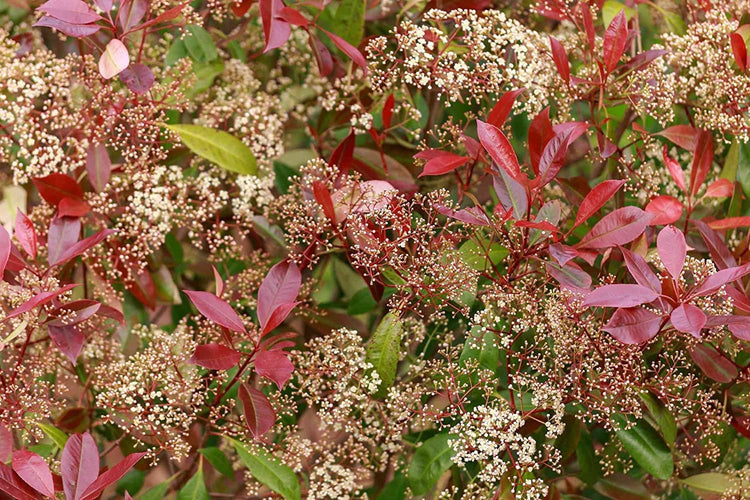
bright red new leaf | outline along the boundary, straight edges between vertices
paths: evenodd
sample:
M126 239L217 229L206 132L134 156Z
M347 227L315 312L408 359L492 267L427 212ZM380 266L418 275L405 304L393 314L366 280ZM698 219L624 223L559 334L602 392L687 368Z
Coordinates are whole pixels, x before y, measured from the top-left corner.
M686 259L687 249L686 241L682 232L670 225L663 228L659 233L657 237L657 249L661 260L668 272L674 279L678 279L682 270Z
M599 287L587 294L583 302L583 306L588 307L632 307L651 302L657 299L659 295L653 289L637 284L610 284Z
M626 206L605 215L577 245L579 247L598 249L626 244L635 239L643 233L653 216L634 206Z
M611 199L614 195L626 182L625 180L608 180L602 182L596 186L589 192L581 203L578 209L573 227L577 227L584 222L601 208L605 203Z
M470 158L441 150L440 154L430 159L425 165L419 176L420 177L428 175L440 175L448 173L465 164L472 160Z
M528 179L521 173L520 166L514 151L510 143L503 133L498 128L493 125L477 120L477 129L480 142L495 163L501 168L512 178L522 184L526 184Z
M32 180L43 199L53 206L57 206L65 198L70 198L80 200L83 198L83 191L76 181L71 177L67 175L59 173L54 173L47 176L39 178L33 178Z
M603 56L604 64L608 72L612 72L616 68L618 63L624 52L626 46L628 35L627 19L623 9L614 17L605 32L603 39Z
M42 457L35 453L25 450L19 450L13 453L12 460L12 466L14 471L30 486L43 495L53 498L55 497L55 492L52 474L48 465Z
M186 290L182 290L190 299L201 314L208 319L228 329L237 332L248 333L241 319L228 303L209 292Z
M637 307L633 308L623 308L617 309L608 322L602 329L610 334L619 341L626 344L638 344L646 342L650 340L656 336L660 329L661 323L661 317L646 309Z
M262 437L274 424L276 420L276 415L266 396L260 391L245 383L242 383L239 388L238 396L242 405L246 422L249 430L256 439Z
M262 350L257 353L254 360L255 371L260 375L273 381L280 390L286 384L294 370L294 366L289 359L288 355L279 349L272 350Z
M681 202L672 196L666 195L659 195L652 199L645 208L646 212L654 216L648 224L653 226L671 224L680 219L683 211L683 206Z
M301 274L298 267L295 264L285 260L280 262L273 266L263 281L258 291L257 314L259 322L262 328L265 328L275 310L281 305L295 303L301 284Z
M690 356L703 372L708 377L720 383L728 383L737 378L738 374L737 366L713 346L709 344L700 344L690 351Z
M503 126L511 112L513 106L517 97L526 90L524 87L519 89L513 90L504 93L493 107L487 118L487 123L499 128Z
M570 68L567 54L563 46L557 39L550 35L549 38L552 57L559 74L564 81L569 84L570 82Z
M670 316L670 320L674 328L682 332L688 333L697 338L701 338L701 330L706 324L707 318L703 311L695 305L687 303L683 303L673 310Z
M241 358L241 353L231 348L215 343L207 343L209 344L198 345L193 354L188 360L190 363L210 369L215 370L227 370L237 365Z
M69 437L62 452L60 469L66 500L81 500L86 489L97 479L99 472L99 454L95 441L87 431L83 434L75 434Z

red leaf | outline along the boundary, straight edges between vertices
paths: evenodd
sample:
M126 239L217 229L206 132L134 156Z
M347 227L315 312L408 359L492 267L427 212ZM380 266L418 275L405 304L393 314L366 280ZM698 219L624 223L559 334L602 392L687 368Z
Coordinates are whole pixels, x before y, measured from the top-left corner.
M553 180L561 168L564 162L570 138L570 133L558 133L546 145L539 161L539 185L543 186Z
M323 181L317 180L313 182L313 191L315 199L322 208L325 215L334 226L337 223L335 210L330 192Z
M94 500L99 497L102 491L122 478L146 453L142 452L130 454L114 466L101 474L97 478L84 492L82 496L82 500Z
M338 166L341 171L348 170L351 165L353 157L353 152L355 145L356 138L353 130L350 130L350 132L334 150L328 164Z
M150 309L154 310L156 306L156 284L151 274L148 269L141 269L133 268L131 271L131 278L125 284L126 288L137 300Z
M2 424L0 424L0 463L5 463L10 456L13 448L13 437L10 431Z
M105 229L74 244L61 252L56 261L50 264L52 266L60 265L80 255L81 255L101 242L108 236L114 233L114 231L109 229Z
M127 32L138 24L142 20L148 9L148 4L147 0L122 0L117 16L117 20L123 32Z
M212 263L212 268L215 280L215 293L217 297L221 297L223 293L224 289L224 281L216 268Z
M48 262L50 266L59 261L61 256L65 251L73 246L78 240L81 227L81 223L78 218L64 217L57 217L52 220L50 224L47 237L48 255Z
M253 4L255 0L240 0L238 1L233 1L230 6L231 10L236 16L242 18L249 9Z
M707 277L700 286L690 293L692 297L696 297L708 295L717 291L726 284L736 280L750 273L750 262L742 265L721 270Z
M28 312L34 308L49 302L61 294L79 285L77 284L69 284L53 291L46 291L36 294L23 304L7 314L2 321L6 321L21 314Z
M628 72L634 72L643 69L656 59L669 53L669 51L661 49L653 49L651 50L647 50L638 54L621 66L621 70L623 73Z
M625 308L637 306L645 303L649 303L657 299L659 294L652 289L638 284L608 284L595 289L586 296L583 302L583 307L621 307Z
M719 198L732 196L734 189L734 184L726 178L722 178L715 181L709 185L704 196L709 197Z
M624 52L626 46L628 34L627 20L623 9L613 19L605 32L603 40L603 56L604 64L608 72L612 72L616 68L618 63Z
M626 244L635 239L643 233L647 226L652 216L637 207L631 206L627 206L616 210L604 216L580 242L575 246L580 247L597 249Z
M19 450L13 453L12 462L13 470L30 486L43 495L53 498L55 497L53 478L52 474L48 465L42 457L35 453L25 450Z
M660 281L658 277L652 270L642 256L627 249L621 247L620 249L625 261L628 270L638 284L651 289L656 293L661 294L662 289Z
M477 206L458 210L454 210L444 206L436 204L435 209L441 214L468 224L482 226L486 227L490 224L486 214L482 208Z
M297 306L300 302L293 302L291 303L286 303L278 305L273 311L265 324L262 328L261 336L264 336L270 332L284 321L293 308Z
M736 365L715 348L709 344L699 344L690 353L692 360L696 363L706 376L720 383L728 383L733 381L738 375L738 371Z
M50 325L48 328L50 337L61 352L75 365L82 348L85 341L85 336L79 329L72 325L66 325L60 326Z
M743 340L750 341L750 316L728 315L723 315L721 316L712 316L707 318L706 327L711 328L719 326L727 326L730 331L736 337Z
M669 156L668 152L668 148L666 144L665 144L662 151L663 155L663 160L671 176L677 185L682 191L686 192L686 186L685 182L684 173L681 167L678 162Z
M390 128L391 122L395 101L393 94L391 92L388 96L384 104L383 109L381 114L383 126L383 130Z
M510 114L515 101L518 96L525 91L524 87L519 89L513 90L507 92L502 95L489 114L486 122L498 128L502 127Z
M666 138L676 145L684 149L692 152L696 150L697 141L701 131L691 126L685 125L674 125L655 134Z
M141 95L144 94L150 90L154 83L155 79L153 72L149 67L141 63L132 63L119 74L119 78L128 88L132 92L137 95Z
M626 182L625 180L608 180L602 182L596 186L588 193L579 206L574 225L573 227L577 227L584 222L601 208L605 203L611 199L614 195Z
M657 237L657 249L661 260L670 275L675 279L679 279L680 274L685 263L687 251L687 247L684 234L673 226L670 225L663 228L659 233Z
M32 179L39 192L43 199L53 206L57 206L64 197L82 200L83 192L81 188L75 180L67 175L58 173L54 173L45 177Z
M666 195L659 195L651 200L645 208L646 212L654 216L648 224L653 226L670 224L680 219L683 211L683 206L681 202L672 196Z
M10 236L5 228L0 224L0 279L1 281L5 270L12 251L13 246L11 240Z
M276 350L263 350L258 353L254 360L255 371L260 375L274 381L280 390L289 379L294 369L294 367L289 358L283 351L275 349Z
M22 212L18 208L15 221L15 234L23 250L33 259L36 257L38 244L36 231L31 220ZM0 258L0 278L5 266L2 262L2 258Z
M513 179L503 170L499 172L493 172L493 187L503 208L507 211L513 210L512 214L513 218L517 220L525 217L528 210L529 201L527 190L518 182Z
M617 309L608 322L602 329L610 334L619 341L626 344L638 344L646 342L652 339L659 332L661 324L661 317L648 310L638 307L634 308L621 308Z
M258 291L257 312L258 319L261 327L265 327L274 312L280 305L294 303L298 295L301 284L301 274L298 268L295 264L285 260L278 263L272 267L264 279Z
M210 343L197 346L193 354L188 360L190 363L213 370L227 370L237 365L241 358L241 353L228 347L215 343Z
M693 162L691 167L690 190L690 195L695 196L705 180L713 162L714 150L712 139L710 132L705 131L700 134L697 142Z
M739 67L742 72L746 71L747 67L747 48L744 39L741 34L734 32L730 34L730 39L731 47L735 61Z
M238 395L242 405L248 429L257 440L266 433L274 424L276 419L276 415L266 396L260 391L244 383L240 385Z
M328 48L319 40L311 35L309 35L308 43L311 47L317 63L321 77L326 77L333 71L334 63L332 56Z
M37 22L32 25L35 27L49 27L59 31L68 36L76 38L81 38L93 35L101 29L101 26L96 24L76 24L67 22L48 15L43 15Z
M570 84L570 67L566 51L560 42L552 36L549 36L550 45L553 59L554 62L559 74L565 83Z
M84 24L93 23L102 19L99 15L85 3L80 0L49 0L36 9L39 11L44 12L55 18L68 23L77 24Z
M28 485L8 466L3 463L0 463L0 491L5 493L10 496L13 500L38 500L39 497L37 493Z
M169 21L179 16L184 8L186 6L191 2L189 0L181 4L171 8L161 14L155 18L139 26L138 29L144 29L151 26L161 23ZM247 6L249 7L251 4Z
M580 9L587 40L588 40L589 52L593 54L595 47L596 32L595 30L590 8L588 3L582 2L578 4Z
M565 266L567 263L578 255L578 252L572 247L559 243L555 243L550 245L548 250L550 254L561 266Z
M61 463L61 473L66 500L79 500L83 498L83 494L89 486L95 482L99 474L99 454L95 441L88 432L81 434L75 434L69 437L62 452Z
M528 135L528 143L529 155L533 170L538 176L539 170L539 161L546 145L555 135L549 116L549 107L547 107L534 118L529 126Z
M263 52L264 53L282 46L286 43L291 33L291 28L288 22L284 21L279 17L284 5L283 0L260 0L259 4L262 23L265 39L265 46Z
M422 172L419 176L420 177L427 175L440 175L451 172L457 168L471 161L471 158L444 151L441 151L440 154L432 158L426 163Z
M507 172L510 177L522 184L527 184L527 179L521 172L518 160L509 141L499 129L493 125L477 120L477 129L480 142L495 163L501 168Z
M50 319L47 322L48 325L57 326L74 325L84 321L95 314L103 304L95 300L85 299L80 299L62 305L49 312Z
M200 291L182 290L190 299L201 314L208 319L230 330L237 332L247 333L244 325L241 319L228 303L209 292Z
M561 266L553 262L546 262L545 266L548 273L562 285L568 288L588 290L592 282L591 277L576 264L572 262L569 262L563 266Z
M89 212L90 208L89 204L84 201L71 198L64 198L59 202L57 217L81 217L85 215Z
M303 16L300 12L293 8L284 6L280 12L280 17L289 23L296 26L303 27L307 27L311 22Z
M687 303L683 303L673 310L670 317L672 325L679 331L690 334L697 338L701 338L701 330L705 325L707 320L706 316L701 309L694 305Z
M350 44L345 40L332 33L321 28L328 36L336 46L340 50L346 54L355 64L361 67L365 76L367 75L367 65L366 60L362 53L355 47Z
M693 224L697 227L709 251L712 258L717 265L719 269L723 269L736 266L737 262L721 237L705 223L699 220L692 220Z
M706 225L712 229L722 231L741 227L745 227L750 226L750 216L740 216L736 217L733 217L712 221Z

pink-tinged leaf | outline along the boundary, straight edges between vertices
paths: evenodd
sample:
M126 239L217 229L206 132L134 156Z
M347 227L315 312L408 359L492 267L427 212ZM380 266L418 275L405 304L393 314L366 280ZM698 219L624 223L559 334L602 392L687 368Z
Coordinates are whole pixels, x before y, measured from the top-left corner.
M711 133L703 130L698 139L690 174L690 195L695 196L704 182L713 162L714 150Z
M107 13L111 11L113 6L113 0L94 0L95 5L101 9L104 13Z
M54 17L47 15L43 15L37 22L32 25L35 27L47 27L52 28L68 36L76 38L81 38L93 35L101 29L101 26L94 24L75 24L60 20Z
M139 26L138 29L146 29L146 28L154 25L172 20L179 16L184 8L186 6L191 2L188 0L181 4L171 8L161 14L155 18Z
M717 198L728 197L732 196L734 189L734 184L727 179L722 178L715 181L709 185L704 196Z
M0 462L0 491L10 496L9 497L14 500L38 500L39 496L34 489L33 489L28 485L14 472L12 468Z
M132 273L131 278L125 284L127 290L133 294L136 299L150 309L154 311L156 304L156 284L150 272L146 269L132 269Z
M669 53L669 51L661 49L654 49L650 50L647 50L638 54L621 66L621 70L623 73L628 72L634 72L645 68L652 62L658 58Z
M328 48L319 40L311 35L310 34L308 43L311 47L317 63L319 71L321 77L326 77L333 71L334 65L333 58Z
M241 319L228 303L209 292L200 291L182 290L190 299L201 314L208 319L228 329L236 332L247 333L246 329Z
M109 181L111 173L111 161L108 153L103 144L92 145L88 148L86 160L86 168L89 181L93 189L97 192L101 192L106 186Z
M612 20L605 32L603 40L603 58L604 64L608 72L612 72L616 67L624 52L628 37L628 33L627 20L623 9L612 19Z
M99 15L84 2L81 0L49 0L36 9L57 19L68 23L81 25L84 24L93 23L102 19Z
M652 270L642 256L625 248L620 248L628 270L631 275L639 285L650 288L656 293L661 294L661 283L658 277Z
M627 206L616 210L604 216L576 246L586 248L598 249L627 244L640 236L645 230L653 216L634 206Z
M276 420L276 415L266 396L260 391L242 382L239 388L238 396L242 405L246 422L249 430L256 439L262 437L274 424Z
M353 157L353 153L356 142L355 132L351 129L350 132L337 146L332 153L328 164L338 166L341 171L345 171L349 169L352 163Z
M51 498L55 497L53 477L49 467L45 460L37 454L26 450L19 450L13 453L12 462L12 468L26 483L41 494Z
M707 318L706 327L711 328L722 326L726 326L735 337L743 340L750 341L750 316L728 315L722 315L718 316L711 316Z
M556 134L546 145L539 161L539 185L543 186L552 181L562 167L564 162L570 138L570 134Z
M489 114L487 119L487 123L499 128L503 126L509 116L516 99L519 95L525 91L524 87L519 89L513 90L507 92L502 95Z
M506 171L501 169L498 173L493 171L493 187L503 208L507 211L513 210L512 215L514 219L519 220L525 218L528 210L529 201L527 191L525 187L511 177Z
M549 36L551 51L554 63L557 69L558 73L566 84L570 84L570 68L567 54L563 46L556 38Z
M106 305L102 304L98 311L98 315L112 319L116 321L121 324L124 324L124 316L121 311L113 307Z
M482 208L476 206L458 210L454 210L444 206L435 204L435 207L438 213L462 222L473 225L482 226L489 226L489 220L486 214Z
M277 387L281 389L291 377L294 367L287 354L280 350L261 350L255 357L254 362L255 370L258 374L271 380L276 383Z
M724 269L717 272L707 277L695 290L691 292L691 296L696 297L709 295L717 291L723 286L744 276L750 273L750 263L747 263L740 266Z
M49 312L50 319L47 322L48 325L55 326L75 325L84 321L97 313L102 306L99 301L87 299L80 299L62 305Z
M719 351L714 347L709 344L700 344L690 351L690 356L692 359L705 375L714 380L721 383L729 383L738 377L738 371L736 365Z
M101 494L104 489L120 480L126 473L132 469L135 464L147 453L142 452L130 454L114 466L101 474L97 478L83 493L81 500L96 500Z
M127 32L134 27L142 20L148 9L148 4L147 0L123 0L120 5L120 8L117 17L118 22L123 32Z
M545 262L547 272L564 287L570 288L576 290L587 290L590 288L592 281L591 277L576 264L572 262L569 262L563 266L559 265L554 262Z
M680 189L684 192L687 191L685 182L684 173L681 167L678 162L669 156L668 152L668 148L666 144L663 147L662 154L664 163L668 170L672 178Z
M552 233L559 233L561 232L559 228L548 221L545 220L541 221L535 221L519 220L514 223L515 226L520 227L535 229L542 231L546 231Z
M99 474L99 454L95 441L87 431L83 434L75 434L69 437L62 452L60 469L66 500L81 500L86 489L95 482Z
M706 325L707 318L701 309L694 305L687 303L683 303L673 310L670 317L672 325L679 331L690 334L697 338L701 338L701 329Z
M652 199L645 208L646 212L653 216L649 224L653 226L671 224L680 219L683 211L683 206L681 202L672 196L666 195L659 195Z
M573 227L577 227L584 222L601 208L605 203L611 199L614 195L626 182L625 180L608 180L602 182L596 186L588 193L579 206L574 225Z
M110 79L120 73L128 67L129 63L129 55L126 46L118 39L112 39L107 45L100 58L98 64L100 75L105 79Z
M565 266L567 263L578 255L578 252L573 247L559 243L555 243L550 245L548 250L551 256L558 262L560 266Z
M383 129L386 130L391 127L391 122L395 103L395 99L392 93L388 95L388 96L384 104L383 109L381 114Z
M280 18L281 11L284 6L283 0L260 0L259 4L262 23L265 39L264 53L282 46L288 39L291 33L291 28L289 23Z
M742 72L746 71L747 67L747 48L744 39L741 34L734 32L730 34L730 42L733 55L735 61Z
M100 243L110 235L114 233L114 230L106 229L75 243L62 251L56 260L49 265L56 266L63 264L76 257L83 254L87 251Z
M307 27L311 22L306 18L297 10L293 8L289 7L283 7L280 12L280 17L289 23L295 26L303 27Z
M709 228L715 230L724 231L729 229L733 229L741 227L746 227L750 226L750 216L739 216L737 217L733 217L712 221L707 224Z
M293 302L291 303L286 303L278 305L273 311L265 324L262 328L261 336L264 336L269 333L283 322L295 306L296 307L300 302Z
M750 300L744 292L738 289L736 285L725 287L725 291L732 300L732 305L736 308L746 313L750 313Z
M250 8L255 2L255 0L236 0L231 3L230 7L232 11L236 16L241 18Z
M596 33L590 8L588 3L579 3L578 6L580 10L588 45L589 53L593 54L596 44L595 42L596 38Z
M90 207L88 203L84 201L72 198L63 198L58 205L57 217L81 217L85 215L90 211Z
M12 244L10 236L5 228L0 224L0 279L1 281L5 270L12 251Z
M337 225L337 220L336 213L331 194L324 182L319 180L313 181L313 193L316 200L323 210L324 215L328 218L332 225Z
M137 95L142 95L149 91L153 85L155 80L152 70L146 65L139 63L134 63L125 68L119 75L120 79L128 88L132 92Z
M283 304L295 303L301 284L301 274L298 268L295 264L285 260L278 263L272 267L263 281L258 291L257 314L261 327L265 327L275 309Z
M75 365L78 357L83 347L85 340L85 335L76 327L68 324L64 326L48 326L50 337L59 350Z
M440 154L432 158L426 163L422 172L420 173L419 177L427 175L442 175L450 172L472 160L470 158L441 150Z
M539 162L543 151L547 144L555 135L549 116L549 107L547 107L534 118L529 126L528 135L528 145L530 161L535 174L539 175Z
M13 437L10 431L2 424L0 424L0 463L4 463L11 455L13 447Z
M50 204L56 207L65 198L71 198L81 200L83 199L83 191L76 181L71 177L67 175L58 173L54 173L45 177L37 178L33 178L32 181L37 188L42 198Z
M220 298L223 293L224 289L224 282L216 267L211 265L213 271L215 282L216 296Z
M46 304L61 294L80 285L76 284L69 284L53 291L46 291L36 294L23 304L10 312L2 321L6 321L29 311L36 307Z
M568 144L571 144L584 134L591 125L586 122L581 122L576 121L572 122L564 122L553 126L552 129L555 135L560 135L568 138Z
M701 133L699 129L686 125L674 125L655 134L666 138L676 145L688 151L695 152L698 138Z
M607 159L617 152L617 147L612 141L599 131L597 129L596 134L598 147L601 158Z
M683 233L673 226L670 225L663 228L659 233L657 237L657 249L661 260L668 272L674 279L678 279L680 275L686 259L687 251L686 241Z
M366 77L367 71L367 63L365 58L358 48L354 47L345 40L332 33L321 28L327 35L338 49L345 53L352 61L355 64L363 70L363 73Z
M215 343L207 343L209 344L198 345L193 354L188 361L193 364L213 370L227 370L237 365L241 358L241 353L231 348Z
M607 332L620 342L631 345L643 343L649 341L657 335L661 326L661 317L650 311L639 307L633 308L621 308L617 309L608 322L602 329Z
M526 184L527 180L521 172L519 163L514 151L510 143L504 134L496 127L490 124L477 120L477 129L480 142L495 163L502 169L512 178L522 184Z
M709 250L709 253L719 269L725 269L731 267L735 267L737 264L736 260L721 237L705 223L699 220L693 220L692 222L698 229Z
M658 298L659 294L652 289L638 284L609 284L597 288L588 294L583 301L583 306L588 307L615 307L628 308L652 302Z

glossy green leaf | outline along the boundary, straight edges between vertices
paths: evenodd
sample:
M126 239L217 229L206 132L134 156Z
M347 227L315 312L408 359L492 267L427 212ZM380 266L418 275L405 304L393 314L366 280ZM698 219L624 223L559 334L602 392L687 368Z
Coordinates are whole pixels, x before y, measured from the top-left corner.
M708 492L722 494L731 489L736 488L736 479L726 474L715 472L711 472L694 475L679 481L693 489Z
M216 447L209 447L198 450L216 470L227 477L234 478L234 473L231 463L222 450Z
M586 483L590 485L595 483L601 476L601 467L598 458L596 454L590 434L586 429L582 429L576 449L576 456L580 470L579 477Z
M214 60L218 57L218 52L210 34L206 30L199 26L195 25L188 25L184 27L188 31L189 35L184 37L183 40L186 49L189 55L195 62L202 63L208 63Z
M248 469L254 478L275 492L279 494L286 500L301 500L301 491L297 476L291 468L281 463L277 460L264 452L253 454L246 445L232 438L228 438L233 444L238 455L243 463Z
M366 313L372 311L377 305L377 303L370 292L369 288L365 287L357 291L350 299L347 309L347 313L352 316Z
M670 446L674 445L677 432L677 427L675 418L663 404L650 393L645 393L640 395L648 409L650 414L662 432L665 440Z
M366 0L342 0L337 9L334 18L334 32L355 47L358 46L363 36L364 31Z
M635 425L628 429L621 428L615 432L625 449L642 468L658 479L667 479L674 473L674 464L671 451L663 439L653 427L643 420L639 420ZM622 428L626 422L625 417L616 414L615 420Z
M257 166L255 158L249 147L227 132L192 124L176 124L165 126L177 134L185 145L196 154L210 161L227 170L247 175L255 175L257 171Z
M470 359L477 359L480 368L492 370L494 372L499 366L500 351L497 345L497 338L495 334L485 330L481 325L475 325L470 331L466 338L462 352L459 358L460 365L465 365L466 361Z
M453 449L448 445L448 441L456 437L446 433L442 433L434 436L423 443L415 452L408 470L408 478L413 494L418 495L423 495L433 487L441 476L452 464Z
M392 386L395 379L399 356L402 332L402 325L400 319L392 313L388 313L382 320L373 333L366 350L366 361L373 365L373 369L380 376L381 382L377 395L383 395Z
M67 441L68 437L66 433L59 429L51 425L44 423L40 423L39 426L42 430L48 437L54 441L58 448L63 449Z
M189 479L178 493L177 500L209 500L210 498L206 487L201 463L198 468L197 472Z

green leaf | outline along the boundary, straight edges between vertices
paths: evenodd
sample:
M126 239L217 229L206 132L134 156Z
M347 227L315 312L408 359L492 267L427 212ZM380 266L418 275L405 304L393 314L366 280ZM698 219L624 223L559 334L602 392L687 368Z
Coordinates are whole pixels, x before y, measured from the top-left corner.
M178 473L170 477L165 481L153 487L141 494L137 495L137 500L162 500L167 497L167 492L171 483L180 473Z
M498 243L489 243L488 239L483 238L481 242L481 246L473 240L468 240L462 244L459 248L462 260L472 268L479 271L483 271L491 267L486 260L490 260L495 265L502 261L508 254L508 250Z
M196 25L188 25L184 27L190 34L182 39L188 54L195 62L202 63L208 63L214 60L219 56L215 45L209 33L201 27Z
M188 53L185 44L183 40L178 38L173 41L166 55L165 60L165 65L168 67L173 65L179 60L183 58L188 56Z
M679 481L693 489L708 492L722 494L729 490L737 487L736 479L726 474L713 472L694 475Z
M381 382L377 395L381 395L385 394L386 390L391 387L395 379L399 356L402 332L402 325L398 317L392 313L388 313L382 320L372 335L367 347L366 354L366 361L373 365L375 371L380 376Z
M350 299L347 309L347 313L352 316L366 313L372 311L377 305L377 303L370 292L369 288L365 287L357 291Z
M578 419L573 415L566 415L562 418L565 425L565 429L561 435L556 439L554 445L556 449L560 450L563 460L564 460L571 456L576 449L582 433L582 425Z
M67 441L68 437L66 433L59 429L51 425L44 423L40 423L39 426L48 437L55 443L58 448L63 449Z
M620 11L624 10L627 19L630 20L635 13L634 9L614 0L606 0L602 7L602 13L603 23L605 27L608 27L614 18Z
M638 420L634 426L628 429L622 429L615 431L625 449L642 468L658 479L668 479L674 472L673 458L670 449L655 429L643 420ZM615 421L623 428L627 420L621 415L615 415Z
M670 446L674 445L677 432L677 427L675 418L663 404L650 393L644 393L639 395L646 405L650 414L661 430L666 441Z
M224 453L218 447L209 447L198 450L217 471L226 476L232 478L234 477L234 472L231 463Z
M257 171L257 166L255 158L250 148L229 133L193 124L177 124L173 125L164 125L169 129L177 134L185 145L196 154L210 161L227 170L246 175L255 175Z
M210 498L204 480L202 468L202 459L197 471L183 487L179 492L177 496L177 500L210 500Z
M396 472L392 480L382 489L377 497L378 500L404 500L406 497L406 486L407 488L406 476L400 472Z
M191 99L201 93L208 89L213 85L215 78L223 73L225 67L223 61L219 60L216 60L209 63L195 63L193 66L193 70L197 78L193 84L187 90L186 95Z
M301 491L297 476L291 468L281 463L277 460L264 452L253 454L250 452L246 445L232 438L227 438L232 442L238 455L243 463L257 480L275 492L279 494L286 500L301 500Z
M423 495L433 487L440 477L452 464L453 449L448 446L448 441L456 437L446 433L442 433L434 436L423 443L415 452L408 470L408 477L411 488L414 495Z
M362 39L364 31L366 0L342 0L337 9L334 18L335 33L355 47L357 47Z
M582 429L576 449L576 455L580 469L580 479L590 485L594 484L601 476L601 467L597 456L596 455L592 440L590 435L586 429Z
M463 349L458 361L463 367L468 359L477 359L480 368L492 370L494 372L499 366L500 351L497 345L497 339L495 334L486 330L480 325L475 325L471 329L465 341Z

